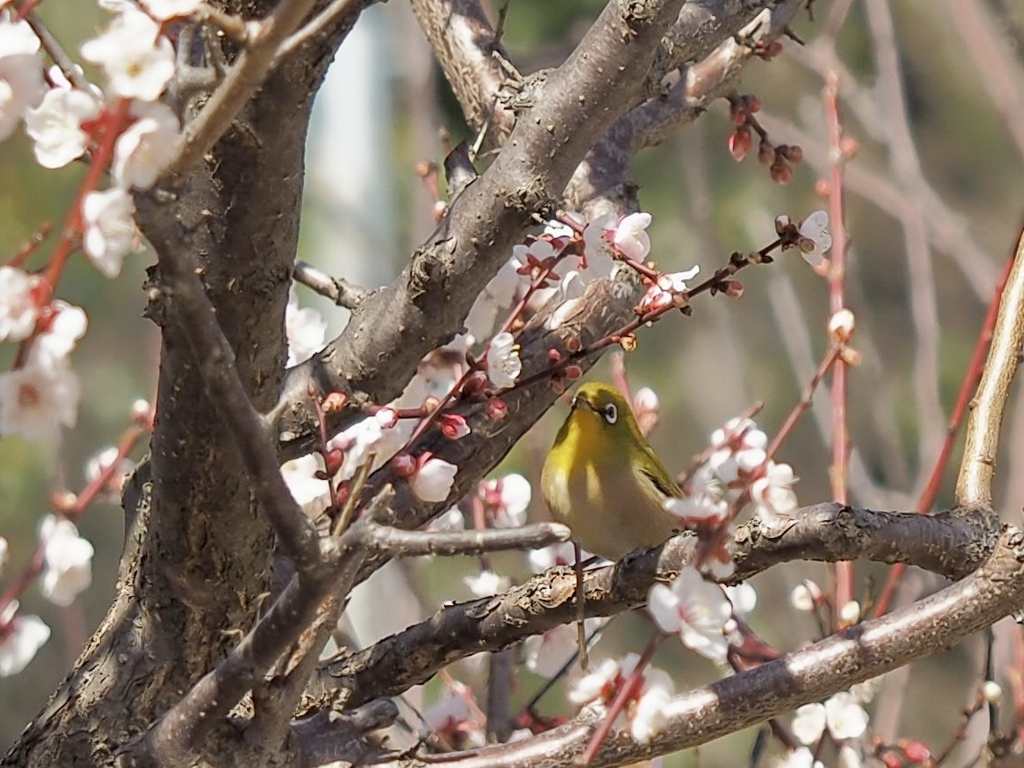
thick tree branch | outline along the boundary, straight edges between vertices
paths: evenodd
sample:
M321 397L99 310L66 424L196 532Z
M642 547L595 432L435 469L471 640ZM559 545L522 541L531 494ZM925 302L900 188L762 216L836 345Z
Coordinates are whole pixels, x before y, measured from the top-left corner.
M307 395L311 381L321 390L348 393L351 407L340 411L332 426L354 419L368 401L387 403L399 394L423 356L455 335L477 294L506 260L513 244L519 241L536 213L550 209L586 151L617 116L647 96L640 88L661 34L675 16L682 0L649 0L645 3L610 3L566 62L556 70L536 76L518 96L524 110L508 143L491 167L458 197L428 243L419 249L401 275L389 286L367 298L357 310L343 334L318 355L289 372L282 400L289 405L280 419L280 438L289 456L309 451L313 441L315 420Z
M186 125L173 155L161 175L164 182L158 182L158 186L187 174L229 129L243 107L263 84L277 59L278 47L293 32L316 5L317 0L282 0L271 13L258 22L251 22L251 30L244 48L196 118ZM357 15L367 3L357 4L354 11Z
M968 420L964 453L956 487L956 500L958 505L967 509L992 510L992 487L1001 424L1012 381L1019 365L1024 339L1024 229L1019 237L1013 266L1003 291L987 359Z
M514 111L498 97L502 90L516 85L506 81L510 73L501 64L508 56L495 38L495 34L479 0L412 0L411 6L449 82L469 125L479 132L486 127L489 145L500 147L511 133L516 119Z
M952 578L962 577L976 569L994 546L995 532L983 527L984 520L951 515L923 516L912 513L877 512L828 503L802 509L782 530L766 530L757 519L741 527L735 538L736 581L744 580L775 565L800 559L831 562L861 558L887 563L906 562ZM356 704L381 696L398 695L411 686L425 682L444 666L474 653L497 650L575 619L575 576L571 568L558 568L536 577L498 596L443 608L430 619L337 662L329 670L353 688L351 701ZM656 550L627 557L618 564L588 571L585 578L587 616L610 616L645 604L649 588L656 582L669 580L696 555L696 536L683 533Z
M178 326L188 339L211 402L215 404L228 427L241 456L262 509L269 519L282 547L300 572L307 572L318 566L321 561L315 527L295 501L281 475L272 434L252 403L237 371L234 353L220 326L215 312L190 262L189 254L173 247L161 249L159 262L167 285L160 289L169 301ZM166 217L153 217L154 222L167 223Z
M666 708L667 720L648 746L635 743L624 733L604 742L592 766L618 766L697 746L782 714L956 644L973 633L1024 607L1024 533L1011 527L1003 533L990 559L976 572L961 581L903 609L853 627L749 671L739 673L675 698ZM547 765L572 765L584 751L597 723L592 714L521 743L507 744L422 760L405 760L377 765L423 768L449 764L463 768L525 768L542 756Z

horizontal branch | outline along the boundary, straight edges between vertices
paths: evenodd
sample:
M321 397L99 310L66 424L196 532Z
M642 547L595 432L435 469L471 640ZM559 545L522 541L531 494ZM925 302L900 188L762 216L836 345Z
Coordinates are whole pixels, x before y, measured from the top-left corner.
M497 650L576 619L575 576L571 568L555 568L494 597L445 607L426 620L332 664L329 671L352 687L353 705L381 696L393 696L426 681L448 664L475 653ZM783 529L767 530L756 520L741 527L734 540L736 569L733 581L741 581L778 564L794 560L837 561L862 558L884 563L905 562L956 579L974 571L994 546L995 534L979 518L947 514L934 516L856 509L829 502L802 509ZM670 579L696 556L696 536L682 533L658 549L628 557L616 565L591 570L585 574L586 616L609 616L644 605L651 585Z
M739 673L674 698L665 709L666 720L648 745L637 744L623 732L605 741L591 766L619 766L694 747L775 717L963 641L969 635L1024 607L1024 534L1012 527L1003 533L991 558L977 571L961 581L903 609L853 627L749 671ZM528 740L419 760L410 759L374 765L421 768L451 765L460 768L519 768L542 756L546 765L573 766L586 747L598 720L592 713Z
M571 533L569 527L556 523L543 523L515 528L450 532L409 531L370 523L360 529L361 539L370 548L396 557L475 555L491 552L515 549L536 549L571 540Z

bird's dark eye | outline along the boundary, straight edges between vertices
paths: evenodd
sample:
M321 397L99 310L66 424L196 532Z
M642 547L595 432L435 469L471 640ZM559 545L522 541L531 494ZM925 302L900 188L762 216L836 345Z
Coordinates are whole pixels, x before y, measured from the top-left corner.
M610 403L601 410L601 412L605 420L609 425L613 425L616 423L618 414L615 404Z

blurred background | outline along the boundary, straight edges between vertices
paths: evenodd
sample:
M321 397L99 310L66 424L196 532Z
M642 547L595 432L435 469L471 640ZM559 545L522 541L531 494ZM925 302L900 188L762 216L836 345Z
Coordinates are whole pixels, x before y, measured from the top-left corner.
M774 183L754 153L738 164L726 148L732 126L724 101L660 146L639 155L635 168L643 209L653 214L651 257L667 272L700 265L705 276L728 260L730 252L760 248L774 239L773 218L783 212L798 220L828 204L815 191L830 169L823 94L825 72L838 73L844 132L860 149L847 166L846 223L849 234L847 301L859 321L854 343L864 362L850 373L851 493L854 503L881 509L912 509L939 452L949 414L998 277L1024 219L1024 8L1001 0L817 1L793 28L806 46L787 39L783 56L748 66L739 91L761 98L760 118L775 144L801 144L806 158L785 187ZM310 139L301 258L362 285L388 282L433 227L431 199L413 168L421 160L443 161L441 134L473 140L407 6L394 2L369 9L341 50L319 99ZM706 445L710 431L759 400L766 403L758 422L771 435L797 402L826 348L827 286L799 257L788 254L773 264L744 270L742 299L700 297L691 317L672 316L644 333L625 363L630 384L652 387L661 399L661 420L651 440L672 470L682 470ZM0 439L0 533L10 541L10 560L0 579L5 587L30 555L52 490L81 487L84 462L124 430L133 399L150 397L155 385L158 341L154 326L141 318L143 273L153 256L143 253L127 260L121 278L109 282L81 258L70 265L61 297L86 309L91 325L74 358L84 386L78 426L59 445L43 446L11 438ZM22 674L0 680L0 743L9 744L46 700L104 614L112 593L123 530L121 510L108 502L91 508L79 527L96 548L93 587L67 610L48 604L33 587L23 596L23 611L40 615L53 629L52 637ZM877 698L873 726L882 734L924 739L938 752L949 741L978 682L982 645L977 641L899 672ZM20 134L0 146L0 253L12 255L44 221L59 222L83 169L42 170L34 163L29 142ZM503 42L523 73L560 64L604 4L593 0L568 3L513 0ZM463 577L480 571L475 559L407 563L375 587L405 596L404 607L384 617L355 605L351 616L366 642L435 611L443 601L469 599ZM760 600L748 621L783 652L816 638L814 621L789 607L789 591L805 577L827 584L824 566L791 563L754 580ZM796 490L803 505L829 499L830 420L827 392L822 391L780 453L801 478ZM1020 521L1024 483L1013 469L1024 465L1024 419L1015 400L1005 425L996 500L1008 520ZM105 24L103 11L50 1L39 12L71 52ZM557 405L511 455L502 471L518 471L534 482L564 410ZM716 677L712 666L667 642L654 662L670 670L680 690ZM594 652L597 658L640 649L652 630L643 615L618 619ZM705 747L702 765L745 763L755 736L753 730ZM942 586L936 578L911 571L905 578L902 601ZM322 309L333 333L344 326L345 314L299 288L300 303ZM497 571L516 580L529 575L524 557L510 553L493 561ZM857 573L860 594L884 581L885 568L859 563ZM1018 630L1008 623L997 626L997 666L1011 663L1005 651ZM524 671L513 696L520 707L544 681ZM474 685L486 681L486 666L467 661L452 674ZM548 715L571 711L558 687L538 707ZM442 694L436 682L410 699L425 706ZM937 505L949 507L958 450ZM668 765L696 765L696 755L670 757ZM607 359L590 376L609 377ZM545 515L538 494L530 517Z

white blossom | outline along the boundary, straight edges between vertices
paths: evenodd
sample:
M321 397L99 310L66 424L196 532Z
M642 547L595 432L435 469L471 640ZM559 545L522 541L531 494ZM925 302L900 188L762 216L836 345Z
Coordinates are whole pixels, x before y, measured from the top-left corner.
M53 603L62 606L69 606L75 598L91 584L91 560L94 553L92 545L78 534L78 529L71 521L48 514L42 521L40 535L43 547L44 569L40 577L42 594Z
M17 601L11 601L0 616L0 677L12 676L22 671L35 656L38 650L49 639L50 629L39 617L34 615L24 616L16 615L19 605Z
M330 502L330 490L328 481L316 477L315 473L322 467L315 454L308 454L285 462L281 467L281 474L294 499L310 517L315 517L319 515L326 509Z
M125 7L117 15L108 30L98 37L87 41L81 47L82 56L88 61L103 67L108 79L109 90L113 95L156 102L174 73L174 50L170 40L159 34L161 26L145 13Z
M297 293L293 285L290 291L286 309L285 324L286 336L288 343L288 355L287 366L291 367L307 360L324 346L327 326L326 322L318 310L311 308L299 308Z
M474 596L478 598L489 597L510 587L510 580L490 570L485 570L477 574L468 576L463 579L464 582Z
M409 480L413 492L421 501L434 502L440 502L446 499L451 490L457 470L456 466L440 458L430 457L417 470Z
M734 613L738 615L746 615L753 611L757 603L757 593L753 586L746 582L741 582L738 584L725 587L726 595L730 602Z
M531 550L528 554L528 560L531 571L536 574L542 573L553 567L560 566L570 566L574 565L575 549L572 542L561 542L537 549ZM581 552L582 559L586 560L588 555Z
M86 195L82 205L82 212L85 229L83 245L87 257L106 277L113 278L120 273L124 256L132 249L135 236L135 228L133 220L134 204L130 194L119 188L112 188L105 191L91 192Z
M821 737L826 727L826 717L824 705L818 703L809 703L798 708L795 713L791 728L794 737L802 744L808 745L816 743Z
M832 247L832 237L828 230L829 218L827 212L823 210L818 210L809 215L799 226L800 237L799 246L804 259L813 266L817 266L823 263L825 253Z
M83 122L95 119L100 114L102 106L93 94L77 89L52 88L46 92L39 106L27 111L25 117L26 130L33 140L36 159L42 167L51 169L63 167L84 154L89 145L90 137L82 127Z
M804 705L796 711L792 726L794 737L803 744L813 744L820 739L826 728L836 741L859 738L866 730L869 720L867 713L850 692L842 691L829 698L824 704L816 703Z
M20 20L12 22L7 12L0 12L0 142L12 135L28 109L37 105L47 90L43 75L43 64L39 55L40 41L27 22Z
M486 355L486 363L490 380L498 389L504 389L513 386L521 373L522 365L519 353L519 347L515 342L514 336L508 332L502 332L492 339Z
M700 270L700 266L695 266L688 270L680 272L660 274L653 284L649 286L638 306L638 311L645 313L663 310L671 306L682 307L686 305L688 301L686 294L688 287L686 282L696 276Z
M642 744L649 743L652 738L662 731L667 718L667 707L674 693L674 686L670 677L663 670L647 669L644 674L644 683L639 697L631 714L630 723L630 733L635 740Z
M819 761L815 761L813 753L808 747L801 747L794 750L789 751L785 757L775 764L775 768L824 768L824 765Z
M69 356L86 332L88 321L84 310L61 300L54 300L50 306L51 317L47 326L32 342L32 355L36 363L52 368L66 364Z
M650 254L651 244L647 230L652 220L650 213L636 212L623 217L618 223L612 236L612 242L624 255L636 261L643 261Z
M461 510L456 505L433 519L427 526L426 530L430 532L459 532L465 530L465 519Z
M750 487L750 496L755 505L755 513L765 523L771 525L795 512L798 507L797 497L791 487L796 481L791 465L783 463L776 463L769 460L762 476L753 481Z
M826 701L824 706L827 727L833 738L839 741L858 738L866 731L869 720L868 714L849 691L842 691L835 694Z
M568 697L571 702L577 704L586 704L609 697L612 693L617 681L622 677L626 677L633 670L639 657L635 654L628 654L622 663L614 659L604 659L597 667L591 666L592 670L579 679L568 693ZM628 666L629 672L622 671Z
M669 585L657 584L650 589L648 599L648 609L659 627L666 633L678 633L684 645L718 663L722 663L726 660L729 644L724 632L725 623L731 618L732 608L721 586L706 581L695 568L687 565Z
M202 0L140 0L143 6L150 15L159 20L165 21L173 18L191 16L202 4Z
M40 285L41 279L14 267L0 266L0 340L20 341L29 337L35 328L39 312L38 306L33 294L35 289Z
M479 493L487 504L493 526L497 528L510 528L519 527L525 524L528 510L532 496L532 490L530 482L520 474L511 473L500 478L488 480L481 483Z
M126 457L119 457L118 447L112 446L107 446L88 459L84 469L84 474L87 482L92 483L98 480L102 474L113 467L110 478L106 485L108 489L119 492L125 481L134 469L134 463Z
M565 666L578 650L578 639L576 624L561 624L541 634L528 637L524 643L526 667L533 673L543 677L553 677ZM584 621L584 632L587 637L603 623L601 619L589 618Z
M55 437L60 426L73 427L76 422L80 389L77 375L66 365L55 366L34 364L31 351L28 363L23 367L0 372L0 434L7 435L18 434L30 440L40 440Z
M124 188L148 189L154 184L160 173L174 155L180 130L178 118L170 107L160 102L135 102L131 111L137 118L121 135L116 142L111 171L116 184Z

